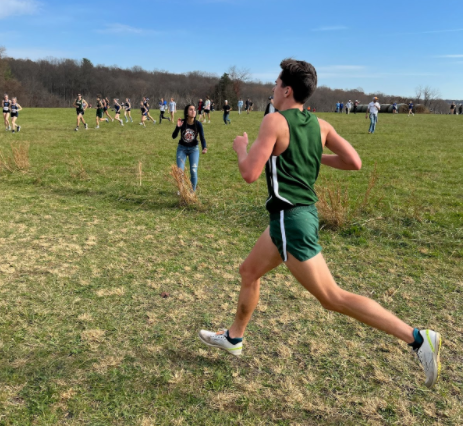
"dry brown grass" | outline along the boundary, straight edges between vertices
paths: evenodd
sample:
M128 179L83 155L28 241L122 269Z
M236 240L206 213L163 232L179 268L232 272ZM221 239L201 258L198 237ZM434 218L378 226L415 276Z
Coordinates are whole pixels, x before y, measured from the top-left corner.
M377 166L376 163L374 169L370 175L367 187L363 196L351 201L349 194L349 186L339 181L332 181L325 185L317 188L317 194L319 199L317 207L323 221L323 227L331 229L338 229L350 223L359 216L360 213L367 208L371 200L372 191L377 184L378 178Z
M193 190L190 180L180 168L172 164L170 174L178 190L179 195L180 199L180 204L183 205L190 206L188 205L198 204L198 200L196 194Z
M30 169L29 150L29 142L24 142L26 143L11 144L11 151L12 151L10 155L4 155L3 152L0 152L0 171L5 171L11 173L18 171L22 172L26 172Z
M69 174L73 179L84 180L88 180L89 178L88 174L84 168L82 161L81 156L76 157L78 158L72 160L68 166Z

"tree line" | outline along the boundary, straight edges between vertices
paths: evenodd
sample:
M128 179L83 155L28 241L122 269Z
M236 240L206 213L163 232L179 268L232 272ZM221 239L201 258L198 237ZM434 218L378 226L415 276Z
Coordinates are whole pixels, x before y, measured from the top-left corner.
M160 70L148 71L137 66L127 69L111 66L95 65L87 58L81 60L48 58L36 61L8 57L4 48L0 48L0 90L12 96L16 96L23 107L71 107L79 93L92 104L97 95L105 97L122 99L129 98L134 101L146 97L151 98L151 105L155 107L160 98L169 99L173 97L180 108L189 103L197 104L199 99L208 96L215 102L216 109L220 109L225 99L236 109L238 99L250 98L253 102L254 110L264 110L272 93L273 84L251 80L249 71L232 66L220 77L214 74L198 71L178 74ZM437 92L428 87L416 89L416 95L413 99L397 96L391 96L380 93L369 94L360 89L349 90L333 89L321 85L305 105L320 111L333 111L337 101L359 100L361 104L370 102L372 96L379 96L381 103L407 103L411 100L416 103L423 103L428 108L437 112L448 112L448 103L440 99Z

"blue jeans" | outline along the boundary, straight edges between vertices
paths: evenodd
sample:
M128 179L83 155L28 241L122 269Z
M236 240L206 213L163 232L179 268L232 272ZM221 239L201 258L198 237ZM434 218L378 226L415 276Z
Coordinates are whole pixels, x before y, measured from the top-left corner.
M185 166L186 162L186 158L189 157L190 173L191 183L194 191L196 190L197 182L197 171L199 160L199 150L198 146L186 147L182 145L178 145L177 150L177 165L180 169L184 171Z
M223 115L223 119L225 124L231 123L231 120L229 118L229 113L224 113Z
M370 113L370 126L369 131L370 133L374 133L376 125L378 119L377 114Z

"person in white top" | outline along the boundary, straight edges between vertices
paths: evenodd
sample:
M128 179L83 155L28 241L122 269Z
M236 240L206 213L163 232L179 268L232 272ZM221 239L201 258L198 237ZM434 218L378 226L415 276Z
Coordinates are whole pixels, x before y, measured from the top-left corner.
M352 102L353 101L349 100L346 105L346 114L349 114L352 107Z
M210 119L211 101L208 95L204 104L204 119L203 121L205 124L207 119L209 124L210 123Z
M378 117L378 113L381 107L378 101L378 97L374 97L372 102L369 103L367 108L367 112L365 118L368 118L368 114L369 112L370 122L370 126L368 134L369 133L370 134L374 133Z
M174 124L174 117L176 110L176 103L172 97L169 103L170 120L172 124L173 122Z

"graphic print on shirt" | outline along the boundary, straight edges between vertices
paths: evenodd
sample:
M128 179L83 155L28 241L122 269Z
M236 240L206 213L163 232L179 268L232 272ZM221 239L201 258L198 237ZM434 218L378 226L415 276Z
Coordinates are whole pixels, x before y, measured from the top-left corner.
M183 134L183 140L188 143L190 143L194 141L196 135L194 130L187 128Z

